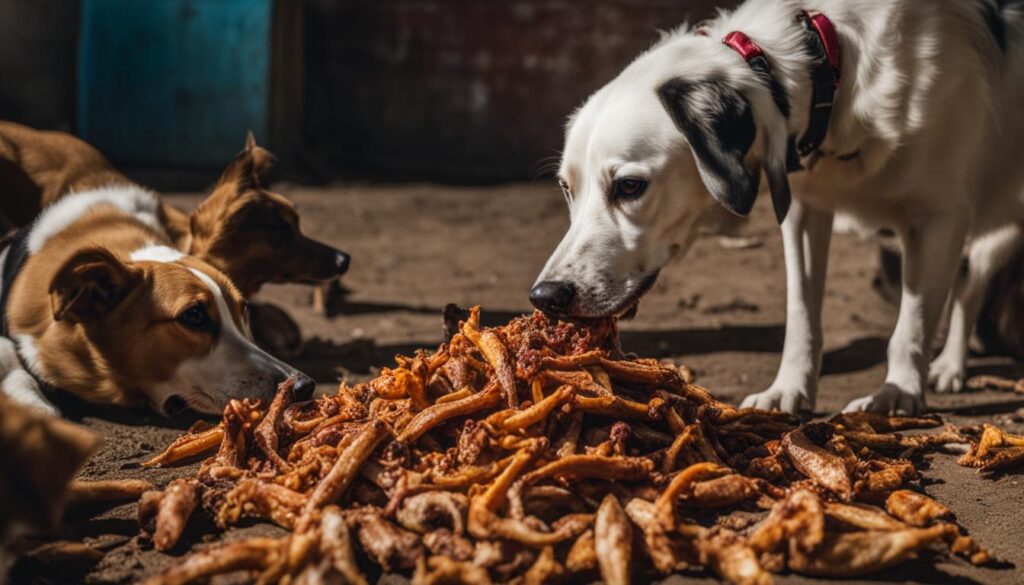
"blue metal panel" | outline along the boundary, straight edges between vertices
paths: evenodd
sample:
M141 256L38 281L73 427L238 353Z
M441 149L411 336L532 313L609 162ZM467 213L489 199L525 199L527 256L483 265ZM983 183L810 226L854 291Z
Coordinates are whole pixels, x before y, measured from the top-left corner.
M272 0L84 0L82 4L82 29L79 62L78 133L118 163L165 166L216 166L223 165L241 149L248 128L265 141L268 118Z

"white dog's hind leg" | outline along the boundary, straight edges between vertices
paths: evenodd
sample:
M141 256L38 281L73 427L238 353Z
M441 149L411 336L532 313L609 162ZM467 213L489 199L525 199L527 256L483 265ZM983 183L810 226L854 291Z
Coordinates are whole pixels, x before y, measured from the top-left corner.
M59 416L59 411L45 397L37 381L21 365L15 345L9 338L0 337L0 390L12 401L52 416Z
M785 339L781 362L776 378L767 390L747 396L742 403L742 407L751 407L769 410L774 409L795 413L802 408L813 409L815 405L823 342L821 318L822 304L832 230L833 214L812 209L794 199L788 215L782 226L787 280L787 313Z
M943 350L929 366L929 382L937 392L960 392L965 381L966 358L970 338L992 279L1013 257L1024 241L1021 225L1013 224L979 238L970 245L968 252L968 272L958 285L952 307L949 330Z
M934 217L906 229L900 234L903 242L903 287L898 319L888 347L888 370L885 382L880 390L873 395L852 401L844 410L849 412L862 410L901 414L918 414L924 407L924 386L930 350L930 345L960 262L966 231L963 218L954 212L944 217Z

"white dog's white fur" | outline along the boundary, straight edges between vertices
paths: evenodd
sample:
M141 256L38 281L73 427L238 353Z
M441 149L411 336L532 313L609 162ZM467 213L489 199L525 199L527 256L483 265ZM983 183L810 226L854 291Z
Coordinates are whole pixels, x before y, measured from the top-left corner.
M989 280L1020 244L1024 204L1024 6L995 0L753 0L702 25L707 35L698 35L685 26L668 34L590 98L570 119L560 172L570 200L571 226L537 280L574 283L577 293L568 314L580 316L618 314L636 302L662 266L689 247L703 212L714 203L697 170L689 143L659 99L658 88L672 79L698 83L714 78L739 92L749 103L756 125L756 138L745 161L750 168L779 161L789 136L801 137L807 126L811 99L810 60L804 48L805 33L794 17L801 10L821 11L835 23L842 44L842 79L822 156L810 170L790 175L794 202L782 226L788 289L786 336L779 374L767 390L747 397L742 405L795 411L815 406L822 350L821 307L834 212L843 212L868 225L892 227L900 237L904 252L903 289L898 321L889 343L887 377L879 392L852 402L846 409L915 413L923 409L930 348L947 296L954 290L951 329L945 349L931 366L931 377L941 391L958 391L963 382L968 338ZM730 31L743 31L763 48L792 108L788 120L774 103L768 87L723 39ZM647 191L637 200L611 201L612 182L627 177L646 180ZM997 13L1005 24L1006 51L1001 48L990 22ZM970 261L966 276L955 282L964 249Z

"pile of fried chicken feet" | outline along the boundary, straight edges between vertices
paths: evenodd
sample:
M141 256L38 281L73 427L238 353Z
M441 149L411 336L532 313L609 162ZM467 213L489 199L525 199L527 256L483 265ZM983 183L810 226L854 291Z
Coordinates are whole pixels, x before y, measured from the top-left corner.
M949 509L912 488L918 475L912 459L949 444L971 445L976 456L980 441L933 418L891 418L869 413L843 414L827 422L801 424L786 414L735 408L712 398L683 367L622 356L613 320L578 324L553 321L539 313L493 328L481 328L475 307L452 338L434 353L403 357L368 384L342 385L336 395L295 403L287 381L270 404L231 402L218 426L190 431L146 465L164 465L217 448L195 477L174 480L164 490L147 492L139 502L139 520L157 550L174 548L196 508L224 529L247 517L268 520L290 531L287 536L217 544L189 554L147 584L185 583L243 570L259 583L367 583L367 570L412 574L413 583L543 583L600 578L613 585L677 572L710 570L734 584L769 584L780 571L841 578L882 570L928 549L944 549L978 565L992 560L956 523ZM916 435L905 430L932 428Z

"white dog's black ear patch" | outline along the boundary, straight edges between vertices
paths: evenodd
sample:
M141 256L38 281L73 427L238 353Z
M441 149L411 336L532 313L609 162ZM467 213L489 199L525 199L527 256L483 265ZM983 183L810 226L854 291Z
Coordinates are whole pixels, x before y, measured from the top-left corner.
M658 95L674 122L687 138L693 152L701 178L713 198L730 211L745 216L751 211L759 190L760 174L751 172L744 163L744 159L752 146L756 135L756 128L752 111L748 101L737 91L720 81L711 80L698 82L674 78L658 88Z

